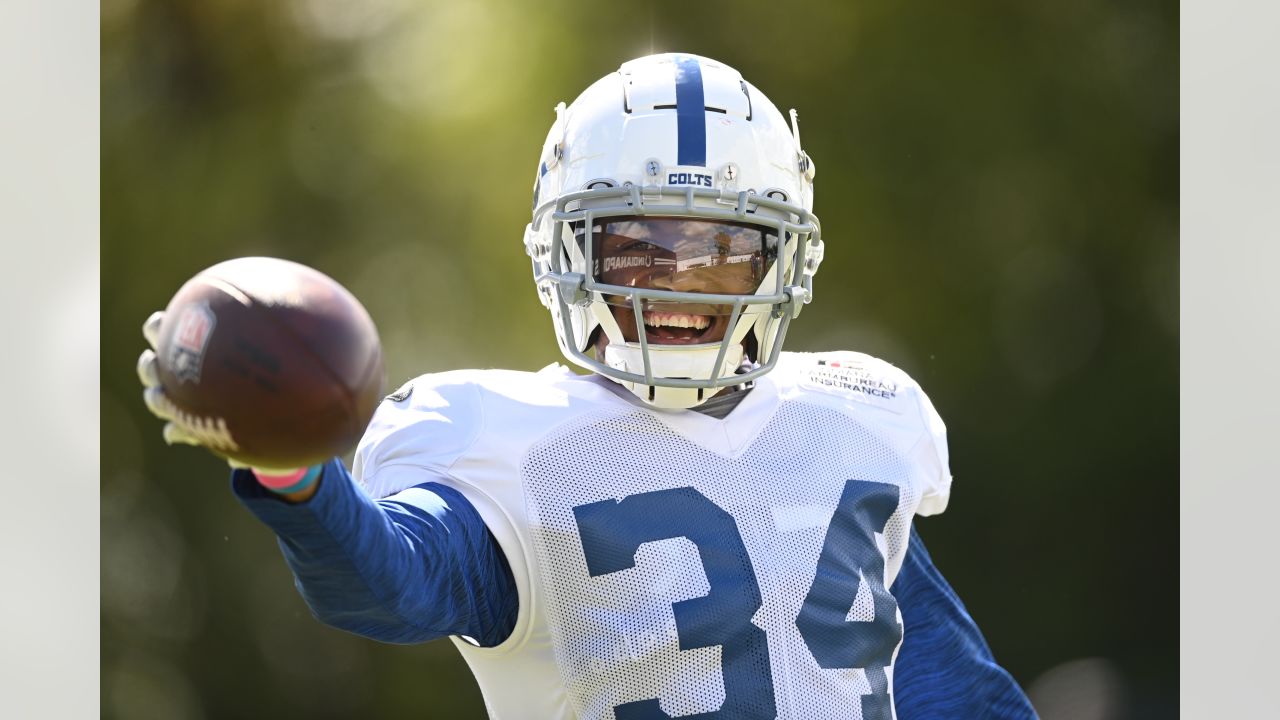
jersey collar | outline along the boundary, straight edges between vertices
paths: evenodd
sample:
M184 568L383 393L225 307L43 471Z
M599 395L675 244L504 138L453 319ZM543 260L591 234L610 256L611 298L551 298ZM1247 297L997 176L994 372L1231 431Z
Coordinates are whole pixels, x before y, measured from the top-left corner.
M711 452L726 458L735 459L743 454L776 411L780 400L777 386L769 374L755 380L755 385L746 395L726 417L720 419L692 410L667 410L650 407L618 383L599 375L591 375L590 380L605 388L620 402L649 414L688 440Z

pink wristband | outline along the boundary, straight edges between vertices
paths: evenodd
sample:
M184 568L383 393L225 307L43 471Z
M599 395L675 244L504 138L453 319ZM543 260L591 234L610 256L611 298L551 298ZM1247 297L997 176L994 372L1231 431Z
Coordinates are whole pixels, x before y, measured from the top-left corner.
M294 471L279 475L266 473L257 469L251 468L253 474L260 484L275 493L283 494L297 492L310 486L318 478L322 465L300 468Z

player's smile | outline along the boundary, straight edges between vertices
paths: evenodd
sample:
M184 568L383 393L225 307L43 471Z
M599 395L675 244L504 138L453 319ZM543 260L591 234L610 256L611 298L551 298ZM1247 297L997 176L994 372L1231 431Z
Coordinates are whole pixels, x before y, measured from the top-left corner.
M728 323L728 316L717 314L698 314L678 311L691 308L672 308L672 311L645 311L643 316L647 342L661 345L688 345L718 342L723 339ZM628 342L638 342L634 311L628 306L613 305L611 309L622 330L624 339Z
M700 342L703 335L709 331L714 323L712 316L650 311L643 314L647 338L651 342L660 342L664 344L682 344L688 342Z

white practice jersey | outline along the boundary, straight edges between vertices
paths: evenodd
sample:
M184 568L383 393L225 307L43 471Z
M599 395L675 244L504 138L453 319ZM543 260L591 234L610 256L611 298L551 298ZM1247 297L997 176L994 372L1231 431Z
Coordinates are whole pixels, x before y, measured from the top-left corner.
M377 499L432 480L457 489L476 506L509 560L519 593L519 615L512 636L499 646L485 649L455 637L480 686L491 716L502 720L578 718L639 719L670 717L892 720L893 662L902 637L901 614L888 590L904 560L912 515L942 512L950 486L944 425L915 381L893 366L860 353L788 353L722 421L693 411L661 411L647 407L611 381L553 366L536 373L473 369L419 377L380 405L358 450L352 475Z

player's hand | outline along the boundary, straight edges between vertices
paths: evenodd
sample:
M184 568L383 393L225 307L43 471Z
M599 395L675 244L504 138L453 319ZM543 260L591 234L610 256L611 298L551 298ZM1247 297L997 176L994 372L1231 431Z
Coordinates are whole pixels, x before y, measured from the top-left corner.
M166 395L160 382L156 349L164 313L157 310L143 324L142 333L150 347L143 350L137 362L137 372L143 388L143 400L150 412L165 422L163 429L163 438L168 445L183 444L203 446L198 437L184 421L183 413ZM319 474L319 467L274 469L254 468L229 458L223 457L232 468L249 468L261 483L269 489L295 501L304 500L314 493L316 480Z
M181 412L165 394L160 382L155 350L164 313L157 310L143 324L142 333L150 347L142 351L137 363L137 372L143 387L143 399L148 409L156 416L166 422L163 428L163 438L167 444L184 444L200 446L201 442L182 420ZM238 467L236 463L232 462L232 467Z

